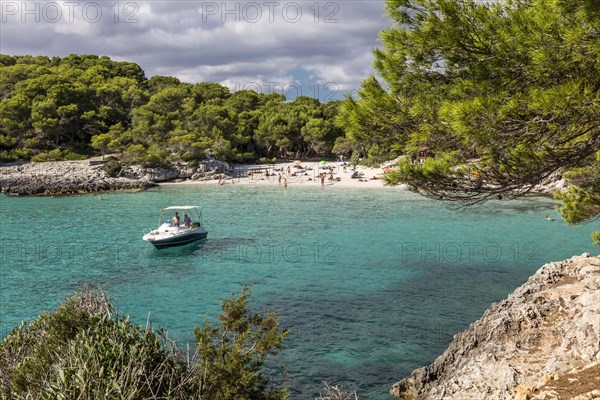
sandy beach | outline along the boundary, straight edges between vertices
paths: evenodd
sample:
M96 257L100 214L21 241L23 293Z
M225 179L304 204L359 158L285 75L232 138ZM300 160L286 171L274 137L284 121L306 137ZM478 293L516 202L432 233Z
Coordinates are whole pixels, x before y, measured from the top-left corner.
M263 185L284 187L287 180L287 188L304 187L328 187L351 188L371 188L404 189L405 185L393 186L385 186L381 177L384 173L383 168L370 168L357 165L354 171L347 163L339 162L328 162L324 164L312 161L310 162L284 162L272 164L245 164L235 165L233 171L227 176L223 175L220 185ZM179 182L165 182L158 184L162 186L177 185L219 185L219 179L204 181L187 180ZM325 175L323 183L321 182L320 173ZM361 177L351 178L355 172Z

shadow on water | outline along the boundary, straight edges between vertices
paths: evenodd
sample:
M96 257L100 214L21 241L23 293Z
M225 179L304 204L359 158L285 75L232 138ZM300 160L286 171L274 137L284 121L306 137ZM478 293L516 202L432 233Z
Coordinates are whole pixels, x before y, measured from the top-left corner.
M455 334L465 329L471 321L477 320L489 305L505 297L521 282L525 281L532 271L528 266L513 264L499 264L443 265L439 263L421 263L423 274L398 282L390 282L375 292L332 297L325 294L301 298L297 296L287 299L283 308L280 297L265 298L265 306L280 310L282 325L289 329L294 346L288 346L277 361L285 365L292 365L291 359L301 358L310 360L310 368L290 368L289 374L296 377L292 389L293 397L306 398L324 381L349 387L369 398L384 398L391 385L414 369L428 364L443 352ZM496 282L491 288L489 282Z
M201 255L202 256L221 255L225 251L231 251L241 246L246 246L257 242L257 240L252 238L240 238L232 237L230 238L214 238L205 240L202 245L195 249L194 250L193 254L197 256Z
M203 249L206 245L210 246L210 239L207 238L202 240L191 243L186 245L173 247L164 248L159 250L154 248L149 249L149 253L150 253L152 257L161 258L166 257L171 258L175 256L179 257L181 256L192 255L196 252Z
M256 239L248 238L233 238L207 238L197 242L191 243L187 245L174 247L170 247L158 250L154 248L148 248L148 253L151 258L161 259L166 258L177 258L189 256L201 257L214 256L221 256L225 252L231 252L243 246L247 246L256 242Z
M190 263L191 260L200 258L204 260L214 259L223 261L234 258L247 246L253 246L257 241L256 239L235 237L227 238L210 238L209 238L182 246L170 247L158 250L150 246L146 249L146 253L147 257L155 262L164 263L168 263L185 260Z

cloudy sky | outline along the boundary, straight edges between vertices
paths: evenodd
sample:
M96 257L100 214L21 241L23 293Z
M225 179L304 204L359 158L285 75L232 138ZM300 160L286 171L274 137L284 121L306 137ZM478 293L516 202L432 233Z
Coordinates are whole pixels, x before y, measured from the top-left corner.
M175 76L186 82L221 82L234 90L247 88L266 93L275 91L293 98L301 94L325 100L343 97L344 93L353 91L371 71L372 49L379 44L378 32L390 24L384 14L384 0L316 1L98 1L14 1L0 0L0 52L11 55L22 54L64 56L72 53L107 55L114 59L137 62L145 71L147 76L160 75Z

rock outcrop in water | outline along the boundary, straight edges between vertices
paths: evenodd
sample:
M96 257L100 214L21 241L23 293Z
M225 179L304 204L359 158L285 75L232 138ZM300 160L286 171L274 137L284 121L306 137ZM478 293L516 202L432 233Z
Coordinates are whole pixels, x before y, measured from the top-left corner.
M194 168L186 166L167 168L143 168L139 166L132 166L122 170L117 177L112 177L100 168L105 162L98 160L84 160L80 161L31 162L0 166L0 191L12 195L63 195L117 190L144 189L155 185L159 182L190 179L199 180L205 180L216 179L217 175L229 171L229 164L216 160L209 160Z
M572 399L583 400L600 398L600 258L584 254L564 261L545 264L523 285L498 304L493 304L482 317L462 333L455 335L447 350L430 365L416 370L407 378L394 385L390 393L398 399L427 400L459 399L463 400L524 399Z
M100 169L102 162L98 163L93 161L59 161L55 162L27 163L0 167L0 191L13 195L61 195L108 191L114 190L143 189L157 184L152 181L144 179L113 178Z

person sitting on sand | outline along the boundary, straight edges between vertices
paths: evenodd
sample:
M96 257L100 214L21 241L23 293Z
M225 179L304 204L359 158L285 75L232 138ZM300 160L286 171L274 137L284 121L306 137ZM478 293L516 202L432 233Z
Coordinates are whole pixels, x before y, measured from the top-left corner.
M176 212L175 215L172 220L172 225L178 227L179 227L180 222L180 218L178 214L178 212Z
M191 223L192 222L190 218L187 214L188 213L184 214L184 226L186 227L190 227Z

